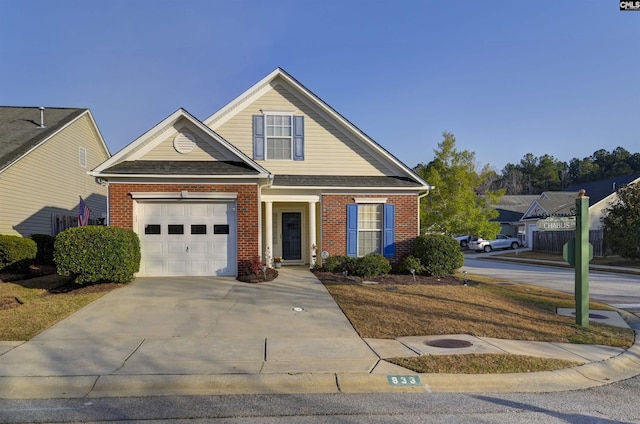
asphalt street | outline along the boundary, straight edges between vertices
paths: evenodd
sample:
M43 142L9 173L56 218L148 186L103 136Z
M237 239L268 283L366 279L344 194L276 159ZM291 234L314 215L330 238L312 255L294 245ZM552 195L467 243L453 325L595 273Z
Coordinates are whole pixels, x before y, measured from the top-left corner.
M503 281L530 284L571 293L575 293L575 271L571 268L565 268L492 260L483 260L484 254L471 254L465 255L465 264L461 269L471 274L475 274L495 277ZM589 276L589 290L591 299L599 301L634 312L640 312L640 275L634 275L617 273L590 271Z

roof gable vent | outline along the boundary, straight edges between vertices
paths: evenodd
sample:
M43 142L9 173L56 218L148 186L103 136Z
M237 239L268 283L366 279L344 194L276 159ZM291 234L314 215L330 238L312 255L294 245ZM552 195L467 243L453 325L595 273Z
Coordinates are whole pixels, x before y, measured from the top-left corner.
M174 148L178 153L185 154L192 152L195 146L195 138L193 135L185 133L179 133L174 137L173 144Z

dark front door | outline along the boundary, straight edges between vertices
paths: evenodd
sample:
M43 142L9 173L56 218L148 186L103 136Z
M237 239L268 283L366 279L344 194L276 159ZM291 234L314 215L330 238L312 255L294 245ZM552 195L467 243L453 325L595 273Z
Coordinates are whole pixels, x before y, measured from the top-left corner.
M284 260L302 260L301 243L301 212L282 212L282 241L283 245L282 250Z

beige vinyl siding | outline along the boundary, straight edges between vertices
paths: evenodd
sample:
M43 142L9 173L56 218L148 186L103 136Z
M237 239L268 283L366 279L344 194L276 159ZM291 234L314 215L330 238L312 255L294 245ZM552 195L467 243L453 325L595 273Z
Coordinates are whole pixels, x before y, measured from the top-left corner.
M163 135L164 140L150 151L139 158L139 160L159 160L182 161L207 160L208 161L215 160L220 161L229 160L234 157L223 147L216 142L216 146L206 141L201 133L203 132L192 126L176 125L175 130ZM178 133L192 134L195 138L196 144L192 152L186 154L182 154L176 151L173 144L174 138Z
M221 136L244 152L248 157L253 157L252 116L267 111L284 111L305 116L304 151L305 161L279 160L257 161L274 174L307 175L311 174L324 175L346 175L359 176L366 175L371 176L392 175L378 155L373 155L359 143L354 141L337 129L339 124L325 119L291 93L293 89L279 79L274 81L273 88L239 112L235 116L218 128L214 128Z
M76 216L78 212L79 196L83 197L92 211L92 218L100 218L102 213L106 213L106 203L107 189L95 182L94 178L85 173L97 166L108 158L89 115L85 114L0 174L0 234L28 236L35 233L50 234L52 213ZM87 154L87 168L80 167L79 154L79 147L85 147Z

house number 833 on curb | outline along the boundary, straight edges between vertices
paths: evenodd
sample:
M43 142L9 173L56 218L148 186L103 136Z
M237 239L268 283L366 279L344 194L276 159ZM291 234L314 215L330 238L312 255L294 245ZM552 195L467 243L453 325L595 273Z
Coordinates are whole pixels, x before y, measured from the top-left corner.
M388 375L388 381L391 386L421 386L420 378L417 375L413 376L391 375Z

